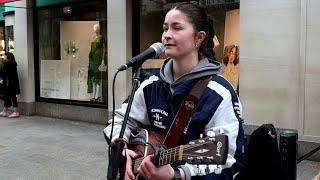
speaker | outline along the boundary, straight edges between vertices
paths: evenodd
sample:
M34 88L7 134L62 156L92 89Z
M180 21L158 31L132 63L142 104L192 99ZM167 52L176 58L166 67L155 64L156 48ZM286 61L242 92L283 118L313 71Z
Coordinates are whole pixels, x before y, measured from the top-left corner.
M296 180L297 176L296 174L297 170L297 147L298 133L295 131L284 131L280 133L280 146L281 164L282 180Z

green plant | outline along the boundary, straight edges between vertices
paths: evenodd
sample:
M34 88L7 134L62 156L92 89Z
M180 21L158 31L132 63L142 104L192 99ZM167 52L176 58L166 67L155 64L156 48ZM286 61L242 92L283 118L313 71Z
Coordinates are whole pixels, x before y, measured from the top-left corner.
M64 49L66 54L69 55L74 55L78 52L79 48L77 48L75 42L73 41L68 41L66 44Z

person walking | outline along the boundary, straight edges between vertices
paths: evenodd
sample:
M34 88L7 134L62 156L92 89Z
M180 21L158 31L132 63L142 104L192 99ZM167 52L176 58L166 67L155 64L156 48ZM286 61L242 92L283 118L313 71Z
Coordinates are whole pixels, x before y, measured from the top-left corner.
M17 95L20 94L20 89L18 76L17 69L17 64L15 60L15 58L13 54L9 52L5 52L5 54L3 60L3 67L2 71L3 75L3 82L4 102L4 107L0 114L1 117L6 117L7 115L10 119L11 118L19 117L20 115L18 107L17 99ZM12 105L13 107L13 113L9 114L8 110Z

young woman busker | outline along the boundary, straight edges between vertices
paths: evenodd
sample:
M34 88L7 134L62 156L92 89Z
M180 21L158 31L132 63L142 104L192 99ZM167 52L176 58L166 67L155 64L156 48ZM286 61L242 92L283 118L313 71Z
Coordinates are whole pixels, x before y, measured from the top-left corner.
M214 165L199 167L187 163L178 165L172 164L156 167L152 162L153 155L149 155L143 160L138 169L138 173L146 179L151 180L190 179L233 179L233 177L243 165L243 145L242 108L238 97L231 84L220 75L219 76L220 63L214 60L213 43L212 39L214 35L212 19L208 17L205 10L197 5L192 3L182 3L177 5L167 12L163 25L162 43L165 45L165 55L168 57L161 68L159 74L151 76L142 82L140 86L135 93L129 117L129 122L126 127L124 138L127 142L131 133L139 130L141 126L150 130L167 133L174 118L184 98L199 79L210 77L211 79L199 100L198 105L186 129L179 140L178 144L185 144L192 140L199 138L202 133L206 135L209 131L218 134L223 130L224 134L228 136L229 140L228 147L229 149L226 164L218 166ZM104 129L105 136L108 142L113 141L118 138L127 105L126 101L116 112L114 117L115 123L113 136L110 139L111 124ZM136 152L129 149L124 149L127 158L124 179L134 179L135 175L132 171L132 160L137 156Z

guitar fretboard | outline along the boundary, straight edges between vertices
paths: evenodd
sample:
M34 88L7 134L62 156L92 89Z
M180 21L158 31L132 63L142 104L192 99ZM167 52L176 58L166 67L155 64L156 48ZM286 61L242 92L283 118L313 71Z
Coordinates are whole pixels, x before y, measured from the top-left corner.
M157 162L156 163L157 166L162 166L168 164L170 164L178 160L182 160L183 150L183 145L180 146L166 150L161 151L158 155L159 157ZM142 157L135 160L133 160L133 172L136 173L138 168L145 157Z
M181 145L177 147L165 150L160 151L154 158L154 164L157 166L162 166L167 164L171 164L176 161L183 161L190 164L223 164L226 162L228 149L225 147L228 143L228 137L225 135L220 135L213 138L209 137L203 138L196 140L194 140L185 145ZM133 160L133 172L136 173L138 168L145 157L143 157Z

